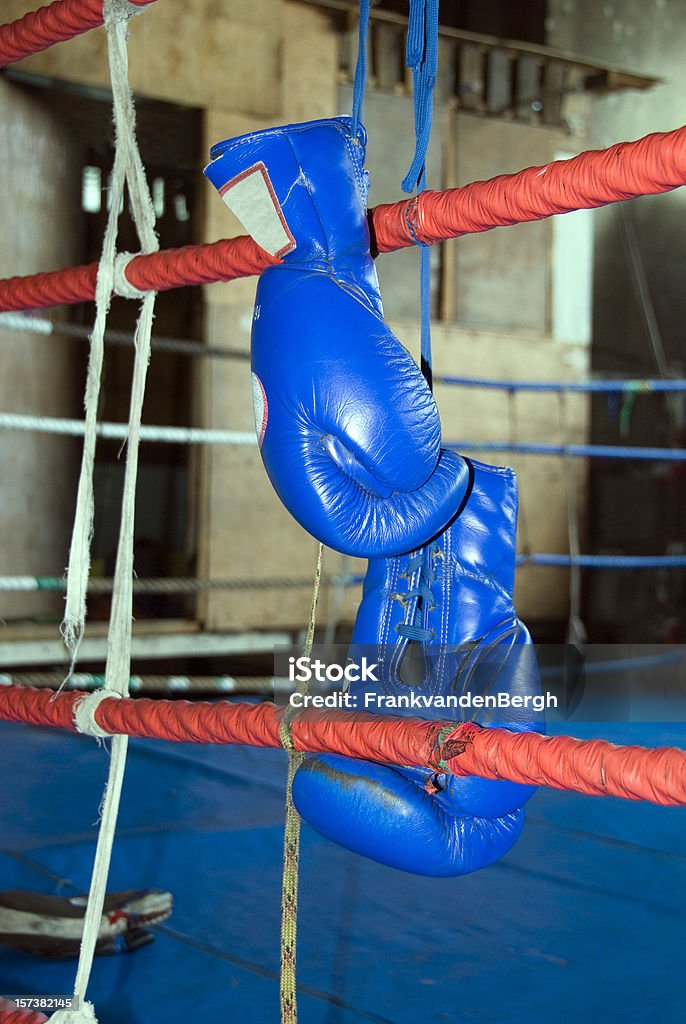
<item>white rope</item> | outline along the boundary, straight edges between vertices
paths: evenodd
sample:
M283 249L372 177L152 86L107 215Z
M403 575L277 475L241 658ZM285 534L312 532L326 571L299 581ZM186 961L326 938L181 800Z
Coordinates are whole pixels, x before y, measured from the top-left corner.
M74 668L85 626L87 582L90 568L90 551L93 532L94 502L93 479L97 433L97 418L104 353L104 331L113 288L114 263L119 211L122 202L125 177L125 168L121 154L116 151L111 181L111 205L105 232L96 285L96 316L91 342L85 396L84 442L68 568L68 587L61 631Z
M96 324L93 341L100 355L89 381L84 452L88 446L88 459L83 461L75 529L76 545L72 542L67 597L68 607L62 629L70 650L73 669L85 623L85 601L89 571L93 510L93 459L96 435L95 418L101 371L105 322L113 286L118 214L124 185L127 181L132 214L144 253L159 249L154 227L155 215L135 137L135 111L128 79L128 68L126 19L132 11L125 0L104 0L103 13L107 32L116 142L111 205L96 288ZM105 688L123 696L128 695L131 649L134 512L142 408L150 350L155 292L148 293L143 300L134 339L136 348L130 404L126 466L105 675ZM128 736L113 736L109 773L102 806L102 813L74 990L79 1011L59 1011L52 1019L58 1024L97 1024L93 1007L85 999L101 919L126 761ZM72 571L78 577L72 589Z
M27 576L19 576L15 577L0 577L0 591L28 592L41 590L40 582L37 577Z
M260 676L246 677L221 676L143 675L145 676L130 676L129 687L130 692L211 692L247 694L274 694L275 677ZM55 689L61 684L62 674L54 672L41 672L0 673L0 687L18 686ZM89 690L102 693L103 677L97 674L75 672L69 679L67 688L71 690Z
M79 1009L69 1010L60 1010L51 1016L50 1020L55 1024L98 1024L93 1005L89 1002L84 1002Z
M133 581L133 593L139 595L161 595L194 594L204 591L214 590L287 589L311 587L311 579L300 577L233 578L229 579L220 578L208 579L193 577L157 577L141 578L135 577ZM66 588L66 582L63 577L47 576L0 576L0 592L63 592ZM107 577L90 577L88 584L88 593L105 594L113 593L114 581ZM361 580L353 575L332 574L322 578L322 586L332 586L336 588L345 588Z
M21 331L47 337L55 334L61 337L90 338L93 329L85 324L75 324L22 313L9 313L0 313L0 328L9 331ZM204 358L216 358L243 361L249 360L249 353L241 349L233 349L221 346L211 346L199 341L173 337L155 335L152 342L152 350L169 351L177 354L198 356ZM133 342L132 331L114 330L110 329L105 332L104 339L105 343L130 346Z
M119 22L127 20L142 13L150 5L138 6L133 4L126 0L104 0L103 7L103 13L105 10L105 5L109 8L111 18Z
M22 331L47 337L55 334L62 338L89 338L94 330L86 324L69 324L64 321L52 321L46 316L29 316L25 313L0 313L0 329L8 331ZM152 345L154 351L174 352L180 355L198 355L203 358L216 359L233 359L242 361L250 359L250 353L240 348L227 348L223 346L207 345L202 341L192 341L188 338L170 338L165 335L155 334ZM131 331L116 331L110 330L104 332L104 344L129 346L133 344L133 336Z
M24 313L5 312L0 314L0 327L4 329L22 331L44 335L51 335L55 330L56 325L49 318L30 316Z
M139 435L141 440L154 442L195 444L199 443L256 446L256 437L253 431L237 431L151 425L140 426ZM74 436L82 436L91 429L88 421L8 413L0 413L0 429L7 429ZM107 422L93 425L94 435L106 439L127 440L131 434L128 424Z

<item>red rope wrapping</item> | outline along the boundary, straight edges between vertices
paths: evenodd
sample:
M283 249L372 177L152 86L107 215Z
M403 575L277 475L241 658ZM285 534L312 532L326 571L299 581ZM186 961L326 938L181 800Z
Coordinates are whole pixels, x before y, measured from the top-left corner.
M233 239L163 251L135 257L127 267L126 276L132 285L142 291L149 290L163 291L191 284L195 285L212 283L257 275L270 266L280 262L262 249L249 237L240 236Z
M483 729L471 723L438 722L346 712L309 711L297 717L291 729L296 749L305 752L333 752L361 759L446 770L458 776L473 775L601 795L648 801L664 805L686 805L686 751L676 748L649 749L637 746L618 746L602 740L581 741L572 737L547 737L534 733L514 733L504 729ZM255 705L244 703L171 701L140 699L109 699L99 704L94 717L102 729L114 734L178 741L280 747L279 728L284 709L269 703ZM0 718L74 730L74 704L87 695L76 691L57 695L46 690L9 686L0 688Z
M647 194L660 194L686 183L686 127L671 132L654 134L632 143L620 143L607 150L586 152L576 157L443 192L425 192L419 197L375 208L370 215L376 252L389 252L421 241L428 244L465 234L537 219L582 208L592 208ZM140 290L166 290L182 286L212 283L256 275L277 262L245 235L228 240L134 257L127 269L128 280ZM61 271L0 280L0 312L17 311L93 300L97 267L93 264Z
M98 268L97 262L87 265L23 277L16 277L0 280L0 311L5 312L38 309L60 305L90 301L94 300Z
M0 26L0 68L46 49L56 43L65 41L103 24L103 0L56 0L49 5L27 14L11 23ZM143 7L154 0L127 0L134 6Z
M257 275L278 261L263 250L249 237L241 236L237 238L136 256L128 265L125 275L132 285L142 291L151 290L164 291L183 286L213 283ZM45 308L58 305L93 301L95 294L98 264L94 263L64 270L0 280L0 312L18 311Z
M48 1018L41 1012L16 1009L14 1010L0 1010L0 1024L43 1024Z
M589 151L572 158L444 191L426 191L419 196L402 202L377 207L372 213L378 252L388 252L420 242L428 245L465 234L486 231L495 227L540 220L552 215L593 208L643 195L664 193L686 183L686 126L671 132L651 134L635 142L617 144L604 151Z

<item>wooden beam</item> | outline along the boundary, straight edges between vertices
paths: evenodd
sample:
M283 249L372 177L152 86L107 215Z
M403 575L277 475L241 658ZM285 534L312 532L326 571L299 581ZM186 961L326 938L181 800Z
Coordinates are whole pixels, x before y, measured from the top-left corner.
M647 89L663 83L665 79L641 74L606 63L588 59L573 53L533 43L507 39L446 26L439 26L439 37L453 40L458 43L471 43L487 49L505 49L517 57L525 56L558 62L593 73L605 72L607 90L632 89ZM349 14L357 9L357 4L347 0L290 0L290 2L303 3L321 8L334 14L341 13ZM370 20L403 26L409 22L406 16L390 11L371 9Z

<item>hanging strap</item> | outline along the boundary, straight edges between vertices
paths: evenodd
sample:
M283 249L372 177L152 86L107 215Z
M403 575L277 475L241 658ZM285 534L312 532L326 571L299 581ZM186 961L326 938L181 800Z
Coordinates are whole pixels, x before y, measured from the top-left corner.
M438 68L438 23L439 5L438 0L410 0L410 11L406 50L406 64L413 72L414 115L415 127L415 154L411 165L402 184L403 191L410 193L416 189L421 192L426 185L421 180L425 168L432 123L433 91L436 83Z
M413 72L414 115L415 131L415 151L412 163L402 183L403 191L410 193L416 189L419 195L426 187L426 161L432 126L433 94L438 72L438 38L439 0L411 0L406 49L406 64ZM431 389L433 384L430 321L431 309L430 266L430 251L427 245L415 239L420 246L421 369Z
M280 1002L281 1012L281 1024L297 1024L297 983L296 972L299 852L300 848L300 819L292 798L292 786L294 777L305 756L294 747L291 731L292 724L297 712L290 703L284 714L280 729L280 739L283 746L288 752L288 761L282 885ZM309 659L312 651L316 624L316 613L322 573L323 546L320 542L318 548L312 595L310 614L303 654ZM298 685L297 692L302 694L307 692L308 684L304 682Z
M367 72L367 41L369 22L369 11L370 5L369 0L360 0L358 50L354 82L352 115L353 123L353 131L355 135L362 118L362 112L365 92Z
M421 323L420 332L421 370L431 390L433 391L432 356L431 335L431 274L430 247L420 242L420 309ZM419 184L419 192L423 191L425 187L425 173L423 169Z

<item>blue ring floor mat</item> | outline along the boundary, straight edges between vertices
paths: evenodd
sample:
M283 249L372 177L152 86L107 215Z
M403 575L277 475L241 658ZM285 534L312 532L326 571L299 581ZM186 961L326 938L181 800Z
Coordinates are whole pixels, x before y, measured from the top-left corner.
M685 991L682 956L686 915L686 810L540 790L529 804L524 835L507 857L492 867L461 879L426 879L385 868L342 850L303 826L298 957L300 1024L437 1024L460 1021L488 1024L564 1024L583 1021L660 1022L682 1019ZM133 741L131 746L109 889L156 887L174 892L174 915L156 930L155 944L128 955L96 958L89 991L100 1024L181 1024L189 1021L242 1020L271 1024L279 1019L279 932L285 760L283 751ZM93 740L53 730L0 722L0 890L18 887L70 895L88 888L108 753ZM71 994L76 962L45 961L0 948L0 993ZM573 729L575 734L649 745L686 745L686 726L606 725Z

